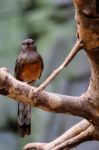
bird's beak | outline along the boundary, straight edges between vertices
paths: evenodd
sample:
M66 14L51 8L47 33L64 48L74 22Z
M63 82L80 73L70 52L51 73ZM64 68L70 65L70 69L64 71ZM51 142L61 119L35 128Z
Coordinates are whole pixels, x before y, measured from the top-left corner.
M27 43L27 47L30 47L30 43Z

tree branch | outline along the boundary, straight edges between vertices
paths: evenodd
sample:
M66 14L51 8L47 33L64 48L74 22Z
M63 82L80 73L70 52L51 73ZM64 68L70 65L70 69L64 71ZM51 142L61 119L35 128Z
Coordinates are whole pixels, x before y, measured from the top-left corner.
M37 93L36 92L44 90L53 79L67 66L79 51L83 48L83 44L81 40L79 40L81 39L77 40L75 44L69 54L65 59L63 63L56 69L55 69L52 73L40 86L33 92Z
M93 139L93 134L92 136L93 131L93 127L91 125L90 127L82 132L76 136L66 141L65 141L59 145L54 148L53 150L63 150L61 149L69 150L74 147L86 141L94 140Z
M62 150L67 147L68 149L68 147L73 146L72 144L74 140L74 144L75 142L74 147L79 141L80 143L83 139L83 141L90 137L91 137L91 133L89 134L88 135L87 137L85 136L84 136L84 130L86 133L87 136L87 128L89 132L90 125L91 126L89 122L87 120L83 120L71 128L58 138L55 140L49 143L31 143L27 144L24 148L24 150L30 150L34 148L34 149L39 150L59 150L63 149Z
M90 123L86 120L85 119L81 121L75 125L71 128L58 138L56 139L50 143L52 147L49 148L57 147L55 146L59 145L58 146L65 141L69 140L69 139L73 138L78 135L82 132L86 130L90 125Z
M25 104L29 104L35 107L37 107L46 111L48 111L58 113L67 113L78 116L83 117L89 120L93 120L93 114L94 116L94 123L96 120L95 115L96 113L92 104L91 104L86 96L87 95L83 95L79 97L75 97L71 96L63 95L55 93L43 92L38 92L34 94L35 88L28 85L27 84L17 80L9 74L9 72L5 71L8 69L2 68L0 70L0 94L7 96Z

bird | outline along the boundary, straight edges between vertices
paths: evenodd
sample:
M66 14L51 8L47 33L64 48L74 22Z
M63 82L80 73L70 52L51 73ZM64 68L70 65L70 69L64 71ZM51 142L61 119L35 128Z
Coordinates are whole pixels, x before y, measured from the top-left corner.
M42 72L44 67L43 60L42 56L38 53L36 45L34 40L30 38L23 40L18 56L16 60L14 74L15 78L20 81L24 82L30 85L34 84L38 79L40 79ZM26 135L30 135L31 133L31 106L18 102L18 130L21 137L24 137Z

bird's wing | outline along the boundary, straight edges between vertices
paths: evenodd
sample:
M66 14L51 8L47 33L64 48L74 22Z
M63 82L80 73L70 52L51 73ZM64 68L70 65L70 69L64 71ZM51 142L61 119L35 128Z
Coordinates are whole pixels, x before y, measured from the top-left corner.
M43 59L40 54L38 56L41 63L41 72L39 78L39 80L42 74L42 70L43 72L44 66Z
M24 59L25 61L24 56L24 54L20 54L16 60L14 73L14 77L19 80L20 80L19 76L24 64Z

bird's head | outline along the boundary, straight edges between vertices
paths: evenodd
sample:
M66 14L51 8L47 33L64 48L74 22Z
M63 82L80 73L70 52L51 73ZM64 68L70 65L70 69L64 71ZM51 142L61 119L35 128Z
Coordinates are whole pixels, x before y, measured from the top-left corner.
M22 44L22 48L24 49L33 50L31 51L36 51L36 47L35 42L33 39L26 39L24 40L23 40Z

